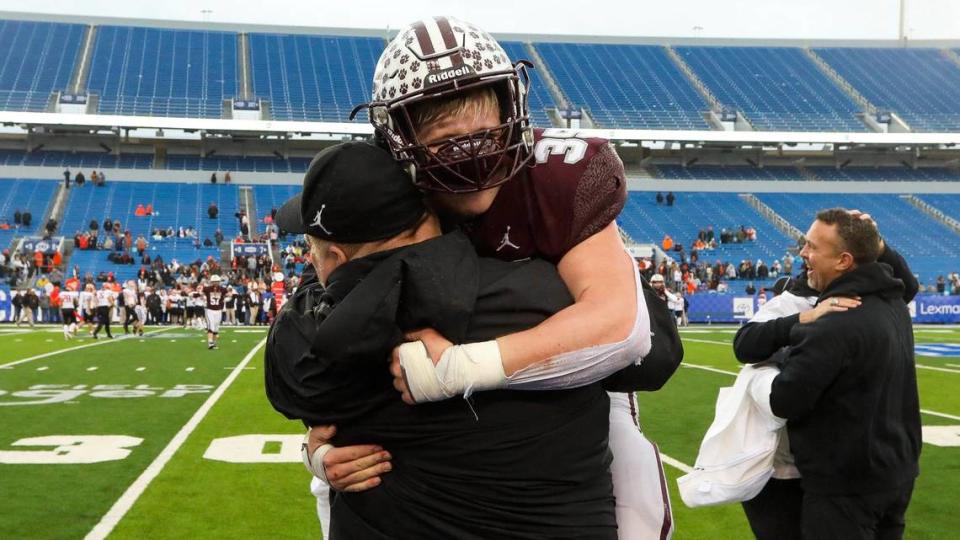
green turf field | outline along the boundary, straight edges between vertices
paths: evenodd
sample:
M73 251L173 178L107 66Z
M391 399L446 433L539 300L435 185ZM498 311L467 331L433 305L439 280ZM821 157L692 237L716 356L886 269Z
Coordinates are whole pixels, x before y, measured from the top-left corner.
M81 538L109 531L111 538L319 538L307 472L299 463L300 425L272 412L262 390L262 329L224 329L219 350L207 351L201 331L177 329L153 330L142 338L64 341L58 329L18 330L0 325L0 491L3 495L0 538ZM750 538L749 529L738 505L691 510L683 506L672 481L684 473L677 467L693 465L701 437L712 419L717 389L731 383L738 366L731 353L732 328L701 327L685 330L686 363L661 392L640 394L642 422L648 437L657 442L667 458L676 527L675 539ZM960 447L960 358L917 356L924 424L942 432L925 436L920 476L908 516L907 538L955 538L960 520ZM960 344L960 329L916 328L917 343Z

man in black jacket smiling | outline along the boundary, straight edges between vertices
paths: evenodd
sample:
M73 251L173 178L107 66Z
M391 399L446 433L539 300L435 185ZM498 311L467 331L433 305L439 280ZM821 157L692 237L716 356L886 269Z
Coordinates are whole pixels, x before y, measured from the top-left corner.
M904 528L904 515L919 471L918 464L921 442L920 414L915 369L912 324L904 299L904 282L895 278L889 265L877 262L882 245L875 225L840 208L821 211L806 234L806 242L801 254L806 264L808 285L820 294L818 302L838 307L843 298L859 298L859 308L829 312L809 322L802 313L790 329L790 349L771 388L770 402L773 413L788 420L789 442L804 482L802 517L804 538L819 539L900 538Z

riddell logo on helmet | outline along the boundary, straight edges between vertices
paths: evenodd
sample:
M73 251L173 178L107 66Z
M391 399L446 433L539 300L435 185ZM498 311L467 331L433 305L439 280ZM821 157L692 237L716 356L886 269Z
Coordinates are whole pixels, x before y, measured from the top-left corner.
M425 77L425 87L429 87L445 83L464 76L471 75L475 75L475 71L470 65L462 65L462 66L431 72Z

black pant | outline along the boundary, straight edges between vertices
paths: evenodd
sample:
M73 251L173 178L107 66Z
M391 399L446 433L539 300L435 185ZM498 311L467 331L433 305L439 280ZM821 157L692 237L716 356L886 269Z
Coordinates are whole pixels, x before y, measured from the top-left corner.
M829 495L804 493L802 522L803 538L813 540L829 540L833 539L852 540L892 540L902 538L905 525L904 516L910 500L914 485L913 479L897 488L863 495Z
M76 323L77 319L76 318L76 314L74 309L62 309L61 312L63 320L63 325L68 325Z
M138 320L133 306L124 306L124 311L125 315L123 327L125 333L128 333L128 327L130 322L135 322Z
M96 309L96 315L98 320L98 324L94 331L93 335L96 337L101 328L105 328L107 336L111 338L113 337L110 329L110 307L106 306L98 306Z
M770 479L758 495L752 499L741 503L753 533L757 540L801 540L801 512L803 500L802 480L798 479L781 480L777 479Z

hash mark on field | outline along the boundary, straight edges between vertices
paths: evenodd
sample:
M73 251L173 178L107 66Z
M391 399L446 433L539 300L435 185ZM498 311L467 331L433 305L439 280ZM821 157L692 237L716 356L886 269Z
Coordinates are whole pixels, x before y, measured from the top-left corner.
M161 452L111 507L96 526L85 536L86 540L102 540L108 536L154 479L159 475L166 465L233 382L238 377L241 370L267 342L264 338L251 350L232 373L221 383Z
M47 366L42 366L37 368L37 371L45 371L49 369L49 367Z
M145 371L146 367L140 367L136 368L136 371L140 372Z
M190 372L194 371L196 369L193 367L187 367L185 370L185 371Z
M45 342L49 343L54 341L51 339L47 339L46 338Z
M87 371L95 371L99 368L96 366L92 366L88 368L87 367Z

